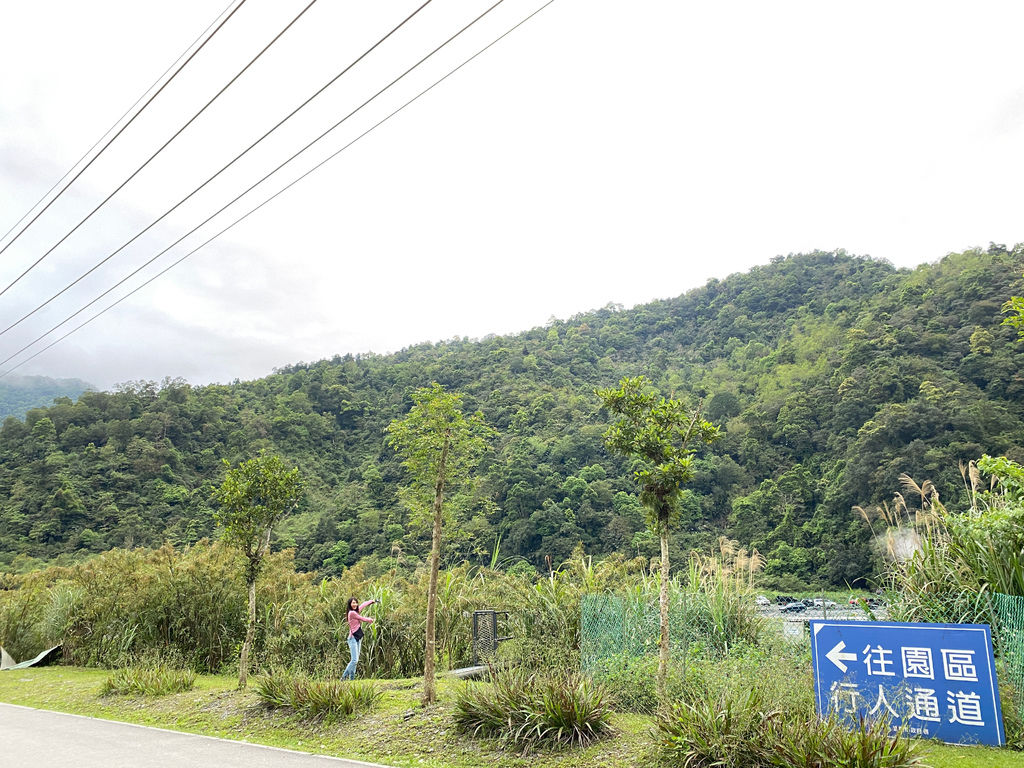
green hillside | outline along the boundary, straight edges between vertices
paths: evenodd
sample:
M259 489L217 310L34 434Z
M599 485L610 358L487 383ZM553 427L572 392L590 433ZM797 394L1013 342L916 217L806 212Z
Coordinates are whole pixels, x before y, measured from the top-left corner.
M48 406L58 398L67 397L75 399L87 390L96 389L91 384L77 379L55 379L39 376L10 376L0 380L0 421L12 415L23 419L29 409Z
M666 394L704 400L710 418L723 426L724 438L703 455L673 543L677 550L708 546L722 533L759 549L767 558L766 576L782 586L803 582L841 585L872 574L869 529L851 508L891 499L901 473L934 481L946 502L956 502L962 487L957 465L987 452L1024 461L1024 349L1012 329L1000 326L1000 305L1023 291L1024 248L991 246L910 270L840 252L792 256L669 299L626 310L611 306L516 335L420 345L392 355L361 355L290 366L264 379L227 386L133 385L114 393L90 393L6 421L0 433L0 564L19 555L50 560L120 546L186 543L213 533L209 493L223 476L223 458L233 462L269 447L300 466L310 489L299 513L281 531L279 545L295 545L299 567L331 573L362 559L368 570L421 560L429 532L397 499L402 466L385 443L383 427L410 408L410 390L436 381L459 392L501 433L472 493L459 499L460 524L447 527L446 559L562 562L580 541L591 554L656 555L658 541L647 532L628 466L605 452L601 437L607 421L592 391L628 375L646 374Z

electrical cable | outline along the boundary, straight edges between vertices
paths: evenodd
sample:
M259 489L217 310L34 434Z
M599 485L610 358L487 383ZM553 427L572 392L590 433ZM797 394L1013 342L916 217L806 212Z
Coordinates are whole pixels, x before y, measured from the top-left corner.
M548 1L497 38L375 124L226 227L103 309L60 337L9 369L0 373L0 378L5 377L86 326L157 279L224 234L307 177L438 86L553 3L555 0ZM29 344L0 363L4 365L19 354L35 344L72 319L154 260L151 260L107 291Z
M122 279L76 312L32 342L16 352L6 360L0 362L1 366L90 306L158 259L216 217L324 138L438 52L502 3L505 0L498 0L494 4L468 24L352 111L256 182L208 217Z
M195 114L182 126L154 153L84 218L47 251L10 283L0 291L0 297L17 283L48 256L85 223L111 199L140 173L154 159L186 129L235 82L309 10L319 0L312 1L252 59Z
M87 158L146 97L217 23L237 0L232 0L228 5L213 21L157 79L71 167L58 181L9 228L0 238L1 243ZM118 137L161 92L157 91L135 115L118 131L74 178L47 204L47 208L61 196L77 179ZM224 20L217 28L189 58L159 89L163 90L219 30L228 19ZM25 230L47 209L45 208L25 226ZM232 15L248 0L242 0L232 13ZM24 228L8 245L18 239L24 231Z
M244 156L300 111L395 33L434 0L426 0L417 9L340 72L332 78L284 118L223 167L139 232L58 292L10 325L0 331L2 336L46 306L111 259L171 214ZM318 1L313 0L302 13Z

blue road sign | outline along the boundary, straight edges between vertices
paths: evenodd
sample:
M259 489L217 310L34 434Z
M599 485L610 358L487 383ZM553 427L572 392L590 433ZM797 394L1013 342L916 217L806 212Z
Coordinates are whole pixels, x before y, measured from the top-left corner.
M812 657L818 714L824 716L831 712L852 723L862 717L868 720L888 717L894 732L902 727L909 734L955 743L1002 745L1005 739L989 626L983 625L811 620L810 624Z

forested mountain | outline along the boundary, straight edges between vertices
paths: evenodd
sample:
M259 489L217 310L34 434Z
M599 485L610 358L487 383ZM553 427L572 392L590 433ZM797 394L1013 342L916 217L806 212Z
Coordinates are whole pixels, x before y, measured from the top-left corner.
M704 400L708 416L723 427L724 437L704 453L675 538L676 557L725 533L767 556L766 576L782 586L849 583L871 574L870 530L850 508L891 499L901 473L935 482L947 503L954 504L962 490L957 464L989 452L1024 461L1024 345L999 321L1002 302L1023 291L1024 248L989 247L909 270L840 252L792 256L669 299L626 310L611 306L516 335L419 345L388 356L361 355L290 366L260 381L192 388L181 382L130 385L114 393L90 392L6 421L0 431L0 564L19 554L49 559L116 546L190 542L213 533L209 494L223 476L223 460L236 461L267 447L299 465L308 483L307 497L274 546L295 546L299 566L331 573L362 559L368 569L418 562L430 533L398 500L404 470L385 441L384 427L409 409L411 390L435 381L460 392L500 433L472 491L457 500L459 524L447 526L447 559L562 562L580 541L590 554L656 555L658 541L647 531L628 465L606 453L600 436L608 423L593 392L628 375L646 374L664 394Z
M9 416L24 417L29 409L47 406L59 397L78 398L83 392L96 388L86 382L76 379L55 379L39 376L12 376L0 380L0 421Z

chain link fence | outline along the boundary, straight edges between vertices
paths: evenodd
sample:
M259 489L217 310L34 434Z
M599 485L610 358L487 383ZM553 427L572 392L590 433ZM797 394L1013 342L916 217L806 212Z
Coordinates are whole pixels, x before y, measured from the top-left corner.
M997 656L1002 659L1008 681L1019 693L1024 693L1024 597L1013 596L994 593L991 602L994 617L993 628ZM1020 703L1018 708L1024 718L1024 699L1018 697Z
M660 634L659 610L657 604L652 604L648 601L603 594L588 594L583 596L581 603L580 648L581 667L588 672L593 672L608 660L618 658L639 658L649 654L657 654ZM670 642L673 652L685 649L685 638L671 637L671 629L683 625L685 616L678 610L670 611Z
M580 648L581 667L586 671L592 671L613 660L635 659L658 654L660 634L660 616L657 596L643 595L585 594L581 601ZM685 655L690 646L697 643L720 652L737 641L756 642L765 626L754 604L737 595L721 595L716 598L700 593L677 592L670 597L669 610L670 652L676 657Z

